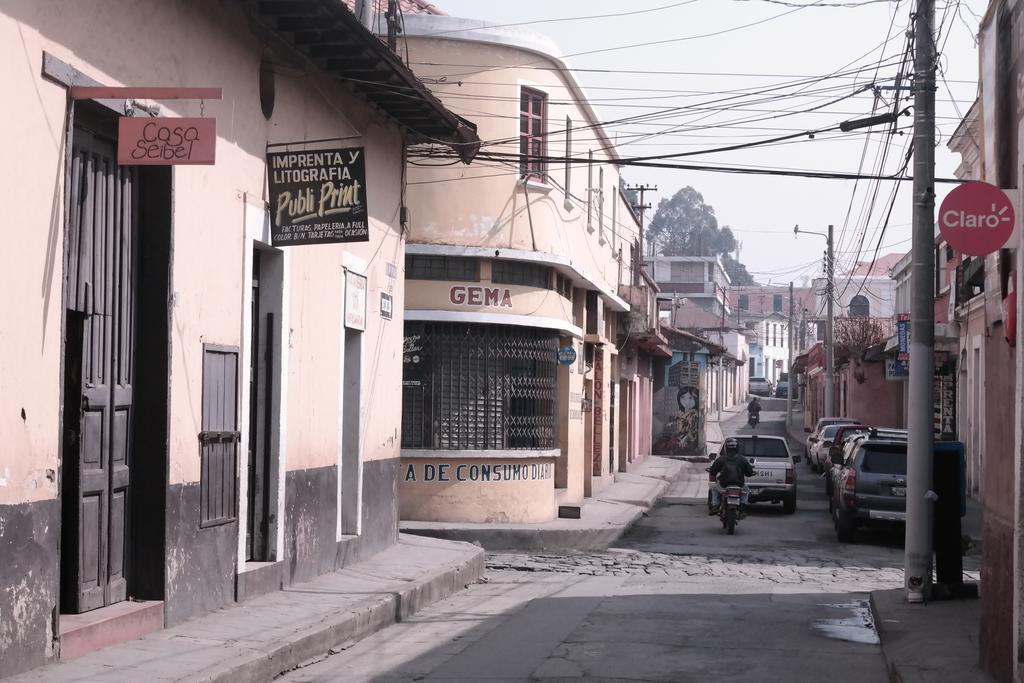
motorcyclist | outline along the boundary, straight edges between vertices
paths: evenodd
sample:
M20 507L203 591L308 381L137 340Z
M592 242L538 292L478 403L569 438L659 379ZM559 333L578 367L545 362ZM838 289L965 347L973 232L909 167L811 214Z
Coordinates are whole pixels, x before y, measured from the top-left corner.
M762 407L758 398L759 397L754 396L750 402L747 407L748 413L748 421L752 418L756 418L759 422L759 415L761 411Z
M716 477L718 485L711 487L712 503L708 514L713 515L718 514L721 501L721 489L727 486L734 485L742 486L741 503L741 517L745 512L749 496L749 489L745 483L745 476L754 476L755 472L750 462L739 453L739 443L734 437L729 437L724 442L722 452L709 469L710 473Z

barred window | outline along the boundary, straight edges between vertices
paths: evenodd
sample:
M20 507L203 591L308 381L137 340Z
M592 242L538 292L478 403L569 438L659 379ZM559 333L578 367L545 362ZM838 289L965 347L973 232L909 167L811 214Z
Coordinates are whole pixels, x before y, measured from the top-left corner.
M551 288L550 267L531 263L512 261L492 261L492 273L491 282L498 284L504 284L521 285L542 288Z
M479 262L472 258L425 255L406 255L406 279L432 280L479 281Z
M466 450L484 449L544 449L556 447L557 375L557 331L515 326L444 323L407 323L403 379L402 448Z

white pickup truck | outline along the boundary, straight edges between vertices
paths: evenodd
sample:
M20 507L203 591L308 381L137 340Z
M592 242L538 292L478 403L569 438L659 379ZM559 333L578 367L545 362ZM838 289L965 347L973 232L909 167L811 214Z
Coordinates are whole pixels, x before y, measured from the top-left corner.
M782 502L785 514L791 514L796 511L797 491L796 473L793 458L783 437L751 435L735 435L739 445L740 453L750 461L755 471L755 476L747 479L746 483L750 490L750 503L769 501L774 503Z

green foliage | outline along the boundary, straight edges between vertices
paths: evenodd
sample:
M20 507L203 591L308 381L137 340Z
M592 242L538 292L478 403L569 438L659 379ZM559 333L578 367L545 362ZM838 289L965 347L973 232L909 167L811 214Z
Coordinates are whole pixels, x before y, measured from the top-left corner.
M687 186L668 199L662 199L648 229L649 236L658 245L661 254L671 256L714 256L733 251L737 245L730 229L719 227L714 208L704 202L703 196L692 187Z
M744 264L743 264L728 254L721 255L723 267L730 279L732 286L753 286L757 284L753 277L747 270Z
M731 256L737 245L734 235L728 226L719 226L714 208L705 202L703 196L690 185L681 189L670 198L661 200L647 230L650 239L657 245L658 253L668 256L719 256L734 286L744 286L757 284L744 265Z

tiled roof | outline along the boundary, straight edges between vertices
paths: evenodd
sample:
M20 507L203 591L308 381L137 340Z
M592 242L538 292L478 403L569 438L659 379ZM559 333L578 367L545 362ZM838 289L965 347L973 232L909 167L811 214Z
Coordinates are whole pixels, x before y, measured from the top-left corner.
M448 14L432 3L426 0L399 0L400 12L407 15L414 14L446 16ZM375 0L376 10L382 13L387 11L387 0ZM341 0L346 4L354 11L356 0Z
M867 275L877 277L889 277L889 271L904 257L905 253L892 253L878 257L872 264L872 261L863 261L859 262L849 271L842 275L851 276L863 276Z

